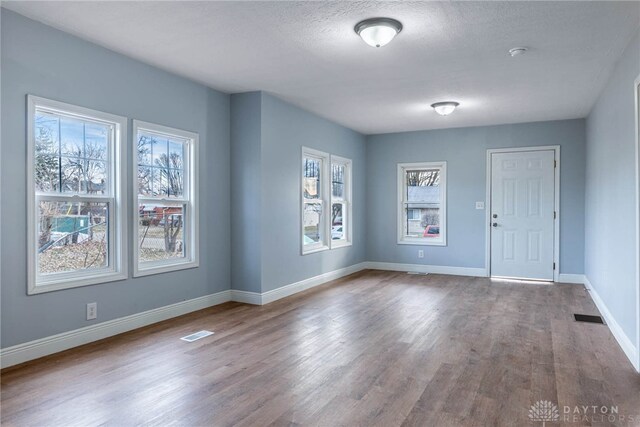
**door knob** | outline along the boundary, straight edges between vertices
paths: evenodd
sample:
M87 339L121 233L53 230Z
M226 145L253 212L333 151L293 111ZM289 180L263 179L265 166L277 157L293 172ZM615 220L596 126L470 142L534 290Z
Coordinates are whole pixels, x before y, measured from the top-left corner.
M497 227L498 225L499 224L495 222L493 223L492 224L493 227Z
M494 219L498 217L498 215L497 214L493 214L492 216Z

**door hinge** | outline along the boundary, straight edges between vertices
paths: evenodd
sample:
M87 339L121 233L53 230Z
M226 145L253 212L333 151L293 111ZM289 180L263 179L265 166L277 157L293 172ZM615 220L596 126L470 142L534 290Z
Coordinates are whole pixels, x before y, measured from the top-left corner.
M554 211L554 219L558 218L557 217L557 213L558 212Z
M556 268L556 264L554 261L553 265L553 269L555 272Z
M557 162L558 161L554 160L554 168L557 168Z

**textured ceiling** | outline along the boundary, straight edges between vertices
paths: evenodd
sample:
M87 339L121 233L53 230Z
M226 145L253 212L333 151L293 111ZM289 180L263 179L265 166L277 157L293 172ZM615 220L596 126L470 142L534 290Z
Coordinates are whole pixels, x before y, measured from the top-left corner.
M105 2L7 2L2 3L6 8L127 55L226 92L265 90L301 107L363 133L374 133L586 117L616 62L640 23L640 2L218 2ZM352 31L357 21L374 16L387 16L400 20L405 28L388 46L377 49L368 46ZM461 105L452 116L438 117L428 105L442 100L458 100ZM506 52L514 46L529 46L528 54L512 59Z

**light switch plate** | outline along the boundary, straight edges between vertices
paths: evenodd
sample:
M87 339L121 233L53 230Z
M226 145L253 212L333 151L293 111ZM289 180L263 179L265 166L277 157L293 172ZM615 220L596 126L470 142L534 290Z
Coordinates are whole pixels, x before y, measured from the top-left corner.
M485 208L484 203L483 201L477 201L475 205L476 209L477 209L481 210Z

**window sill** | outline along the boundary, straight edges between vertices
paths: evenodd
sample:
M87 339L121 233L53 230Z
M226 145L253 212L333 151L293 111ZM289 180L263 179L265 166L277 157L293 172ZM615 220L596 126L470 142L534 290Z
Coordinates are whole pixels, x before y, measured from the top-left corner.
M319 252L325 251L330 249L329 246L324 246L320 247L306 249L302 248L302 255L306 255Z
M427 246L447 246L446 240L444 241L435 241L437 242L427 240L426 238L421 238L423 239L417 238L419 239L399 239L397 242L398 245L404 245Z
M331 243L331 249L335 249L352 246L352 242L351 241L341 240L333 240Z
M134 269L133 277L141 277L151 275L159 274L176 271L195 268L199 267L199 263L195 261L187 261L189 262L184 262L168 264L164 264Z
M116 281L125 280L129 276L124 272L112 272L84 278L77 278L73 279L69 278L63 278L49 281L34 285L30 284L27 294L32 295L74 288L94 285Z

